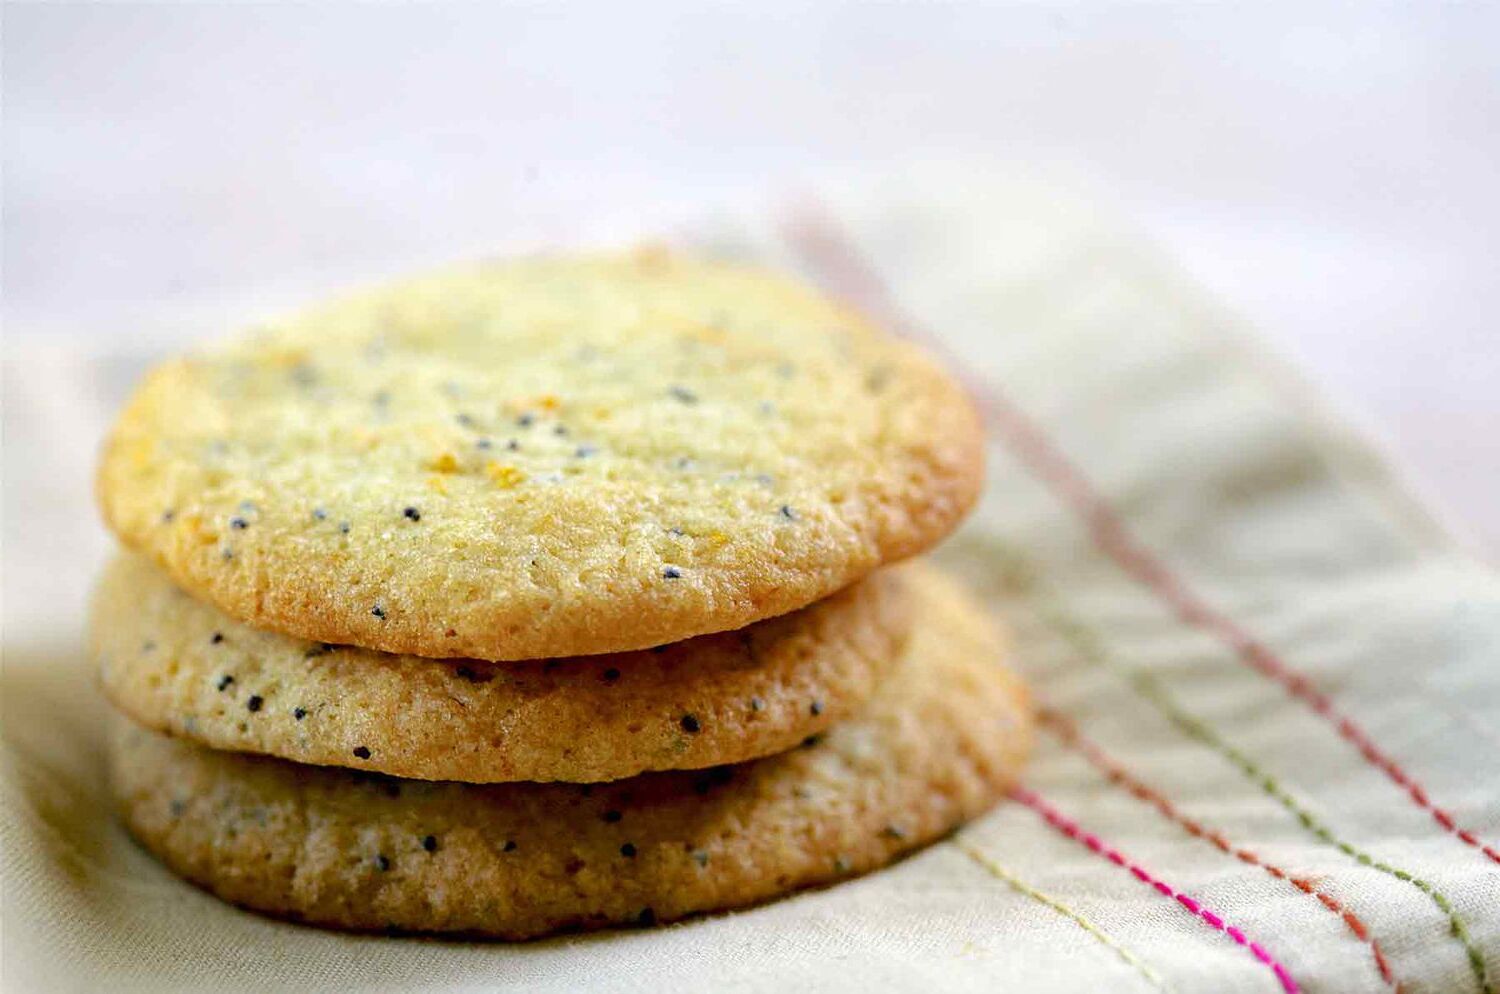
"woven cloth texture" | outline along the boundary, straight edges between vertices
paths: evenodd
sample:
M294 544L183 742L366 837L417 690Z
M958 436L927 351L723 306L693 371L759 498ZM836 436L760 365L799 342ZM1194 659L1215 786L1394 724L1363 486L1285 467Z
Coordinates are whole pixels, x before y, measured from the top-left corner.
M1036 756L1016 794L989 816L883 873L755 909L671 926L510 945L340 935L276 922L231 908L175 879L128 839L111 815L102 779L102 704L80 641L86 590L109 545L91 512L90 475L99 435L148 357L124 347L43 349L6 360L4 754L0 760L3 980L6 991L782 991L1500 992L1500 580L1411 497L1397 475L1171 265L1092 200L1033 183L967 174L911 174L837 184L772 209L716 218L674 237L692 248L767 262L821 284L900 332L929 342L966 375L991 431L989 485L977 514L937 555L974 585L1016 632L1017 658L1044 709Z

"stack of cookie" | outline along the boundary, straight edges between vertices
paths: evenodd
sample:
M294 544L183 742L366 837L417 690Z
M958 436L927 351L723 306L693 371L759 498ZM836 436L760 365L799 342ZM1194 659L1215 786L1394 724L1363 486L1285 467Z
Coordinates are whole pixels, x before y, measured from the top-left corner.
M112 749L113 786L128 829L175 871L230 901L270 913L343 928L439 931L522 938L566 928L667 920L753 902L875 868L986 811L1010 785L1027 748L1029 713L996 631L965 593L924 565L887 565L927 550L956 525L975 500L983 473L979 424L961 389L926 358L810 290L737 268L643 253L585 259L536 258L451 272L336 303L155 369L123 412L103 452L98 491L107 522L129 549L106 569L91 622L105 692L122 715Z

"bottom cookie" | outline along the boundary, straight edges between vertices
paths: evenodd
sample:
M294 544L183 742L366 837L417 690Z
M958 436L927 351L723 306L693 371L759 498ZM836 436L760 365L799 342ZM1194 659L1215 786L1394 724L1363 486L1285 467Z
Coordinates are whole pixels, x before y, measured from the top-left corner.
M924 570L914 577L915 623L905 654L861 713L788 753L712 770L652 774L591 786L525 783L478 785L414 781L207 749L120 721L111 752L113 784L123 817L132 834L178 873L229 901L260 911L331 927L445 932L522 939L561 930L664 921L753 903L873 869L948 832L992 806L1013 782L1029 746L1030 718L1024 687L1002 664L1003 644L980 610L948 581Z

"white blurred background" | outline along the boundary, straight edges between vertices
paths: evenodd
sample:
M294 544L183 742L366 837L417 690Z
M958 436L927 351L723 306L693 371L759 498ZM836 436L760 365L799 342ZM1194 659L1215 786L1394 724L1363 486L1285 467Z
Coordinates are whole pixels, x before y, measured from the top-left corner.
M1046 170L1106 192L1150 239L1266 336L1358 424L1393 451L1481 551L1500 552L1500 5L787 4L642 4L4 5L4 307L8 375L60 348L159 348L206 332L205 315L254 313L298 303L312 288L362 280L453 257L665 226L725 204L768 202L821 173L959 156Z

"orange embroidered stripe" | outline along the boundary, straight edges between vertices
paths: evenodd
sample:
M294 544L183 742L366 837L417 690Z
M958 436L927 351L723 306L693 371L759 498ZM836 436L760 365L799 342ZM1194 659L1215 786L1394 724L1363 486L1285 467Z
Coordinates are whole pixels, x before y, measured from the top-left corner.
M1190 913L1246 950L1273 973L1287 994L1299 994L1300 986L1283 965L1261 944L1251 939L1240 929L1209 908L1201 901L1171 886L1105 842L1096 834L1088 831L1029 789L1017 786L1011 793L1013 798L1033 809L1053 828L1118 866L1127 870L1140 881L1164 896L1174 900Z
M1095 544L1126 573L1169 605L1185 624L1209 632L1233 650L1243 662L1274 681L1324 719L1371 764L1405 792L1414 804L1428 812L1441 828L1500 865L1500 850L1457 823L1449 812L1431 802L1425 790L1354 721L1336 710L1330 698L1234 621L1191 591L1167 566L1132 535L1123 520L1037 424L992 385L970 377L966 381L992 425L1000 432L1018 459L1083 520ZM879 275L823 212L804 210L786 225L786 238L828 288L883 319L889 326L944 352L943 347L901 311Z
M1401 881L1423 893L1447 919L1450 933L1464 950L1470 970L1483 994L1498 994L1489 979L1485 957L1467 923L1447 895L1429 881L1372 855L1337 835L1271 774L1203 721L1183 708L1155 675L1143 668L1127 666L1110 657L1099 634L1065 610L1054 592L1040 585L1027 564L1011 555L1007 564L1013 580L1030 594L1043 622L1073 649L1080 659L1118 674L1132 691L1148 702L1184 734L1218 753L1264 794L1277 803L1311 835L1362 865Z
M1402 987L1394 978L1383 951L1362 920L1335 898L1320 889L1310 879L1293 875L1246 848L1234 845L1219 831L1208 828L1184 814L1165 796L1140 780L1079 732L1071 718L1051 708L1039 708L1039 717L1044 726L1056 733L1060 740L1078 750L1113 782L1123 787L1138 799L1153 806L1164 816L1194 836L1209 842L1222 852L1260 869L1276 879L1285 880L1300 891L1316 898L1329 911L1339 917L1352 934L1370 948L1377 970L1387 985L1400 994Z

